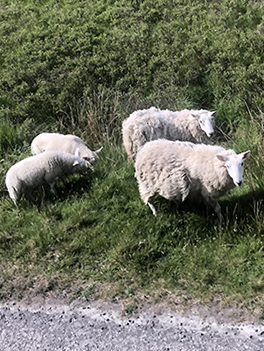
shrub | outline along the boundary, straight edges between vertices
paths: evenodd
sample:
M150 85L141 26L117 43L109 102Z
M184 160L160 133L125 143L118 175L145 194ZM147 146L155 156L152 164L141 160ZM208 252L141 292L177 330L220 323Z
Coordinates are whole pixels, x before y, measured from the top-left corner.
M78 1L66 0L62 1L48 0L39 2L31 1L2 1L0 9L0 50L1 55L0 68L0 110L5 117L8 113L14 122L20 122L31 117L38 123L45 123L48 116L55 122L76 111L88 100L92 101L105 90L109 98L110 114L115 110L116 96L120 96L121 112L128 111L127 101L133 102L131 97L136 97L135 106L131 105L129 113L144 101L163 108L178 109L191 107L219 109L219 120L227 125L231 123L236 126L237 122L246 118L248 108L252 111L263 110L263 79L264 75L263 52L263 3L248 1L212 1L208 3L193 1L191 6L176 0L146 1ZM113 116L116 123L112 125L111 134L116 128L125 115ZM233 111L231 115L225 111Z

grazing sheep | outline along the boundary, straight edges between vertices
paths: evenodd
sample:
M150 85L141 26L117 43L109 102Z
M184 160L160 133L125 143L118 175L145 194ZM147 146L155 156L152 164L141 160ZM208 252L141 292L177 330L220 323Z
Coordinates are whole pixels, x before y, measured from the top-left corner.
M31 151L33 155L41 153L45 151L52 150L70 153L74 155L77 148L81 149L80 150L80 156L92 164L98 159L98 154L102 148L95 151L92 151L87 147L82 139L74 135L69 135L71 134L66 135L55 133L42 133L34 138L31 144Z
M213 126L213 122L215 111L211 112L206 110L185 110L173 112L168 110L160 110L152 106L150 109L135 111L122 123L123 144L130 159L134 159L137 153L146 142L162 138L175 141L175 140L186 141L197 143L203 142L208 143L210 138L214 131Z
M222 147L202 144L196 144L188 142L172 141L161 139L146 143L142 149L137 154L135 165L136 170L135 175L137 179L141 197L145 204L148 204L155 216L157 212L150 200L156 193L169 200L173 200L177 202L182 202L187 198L197 198L202 197L206 203L212 206L220 219L222 218L220 205L217 200L228 191L236 186L240 186L243 182L243 161L250 156L250 151L237 154L232 150L226 150Z
M32 156L22 160L12 166L7 172L5 181L10 197L14 202L15 204L19 202L22 196L24 195L26 199L31 200L31 193L34 188L46 182L50 185L52 194L55 194L55 182L57 178L67 174L82 173L88 170L87 169L92 167L90 163L82 158L79 157L80 153L78 148L75 155L58 151L46 151L38 155Z

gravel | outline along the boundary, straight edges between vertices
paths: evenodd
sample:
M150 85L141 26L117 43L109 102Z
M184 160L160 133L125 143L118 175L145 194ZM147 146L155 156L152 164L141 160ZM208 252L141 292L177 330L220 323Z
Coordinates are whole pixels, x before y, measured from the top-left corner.
M184 315L178 313L167 308L154 305L145 307L135 316L122 316L122 305L104 302L78 303L67 304L63 302L52 301L27 304L13 302L4 303L0 305L0 350L9 351L57 350L72 351L88 351L99 350L124 351L128 350L143 351L208 351L212 350L223 351L264 351L264 324L260 319L245 323L233 323L223 313L221 317L210 314L206 308L200 309L199 313L193 310Z

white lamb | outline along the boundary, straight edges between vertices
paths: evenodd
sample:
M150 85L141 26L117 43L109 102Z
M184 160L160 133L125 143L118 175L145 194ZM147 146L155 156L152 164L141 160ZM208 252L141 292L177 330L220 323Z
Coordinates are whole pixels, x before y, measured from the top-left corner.
M92 151L87 147L82 139L74 135L69 134L65 135L57 133L42 133L34 138L31 144L31 151L33 155L41 153L50 150L54 150L73 154L74 155L77 148L81 149L80 150L80 156L92 164L98 159L98 154L102 148L95 151Z
M46 151L38 155L32 156L22 160L12 166L7 172L5 181L10 197L16 205L24 195L26 199L31 200L31 193L34 188L46 182L50 185L52 194L56 194L54 188L56 179L64 175L78 173L82 173L92 167L90 163L79 156L80 152L77 148L75 155L58 151Z
M136 170L135 175L138 182L140 195L145 204L148 204L155 216L157 214L151 199L156 193L167 199L182 203L187 198L197 198L202 197L207 204L211 205L217 214L220 220L222 219L221 210L218 199L228 191L236 186L242 185L243 181L243 161L250 156L250 151L237 154L232 150L227 150L222 147L202 144L196 144L188 142L172 141L162 139L146 143L142 149L137 154L135 165Z
M214 131L213 127L214 115L216 111L211 112L206 110L185 110L172 112L168 110L162 110L152 107L150 109L140 110L134 112L123 122L122 126L123 144L130 159L134 159L137 153L146 142L162 138L175 141L175 140L186 141L197 143L208 143Z

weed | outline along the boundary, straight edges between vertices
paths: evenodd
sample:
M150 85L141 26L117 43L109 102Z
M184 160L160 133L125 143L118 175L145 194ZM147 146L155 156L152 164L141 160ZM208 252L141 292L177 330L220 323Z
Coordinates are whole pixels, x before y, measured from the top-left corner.
M138 309L138 306L136 304L132 303L127 305L123 308L122 315L127 316L131 316L137 313Z

